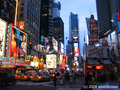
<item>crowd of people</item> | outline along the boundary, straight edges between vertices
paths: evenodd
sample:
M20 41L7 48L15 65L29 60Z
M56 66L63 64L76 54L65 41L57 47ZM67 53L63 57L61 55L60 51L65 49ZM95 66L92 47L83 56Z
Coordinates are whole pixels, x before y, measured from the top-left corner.
M55 72L53 76L54 85L55 87L57 82L59 82L60 86L61 85L69 84L67 85L76 84L78 79L79 81L81 77L82 78L81 76L84 76L85 78L84 85L83 85L81 90L120 90L120 78L118 78L118 84L116 85L111 84L111 82L114 82L113 75L110 76L112 77L109 77L105 74L107 73L101 72L98 76L99 79L95 79L97 78L89 72L88 72L86 76L83 75L83 73L72 71L73 72L66 71L64 72Z
M55 72L53 75L54 86L56 86L56 82L58 81L61 85L65 85L65 83L74 84L76 83L76 79L79 79L80 77L80 72L74 72L76 71L68 72L70 71L66 71L62 72Z

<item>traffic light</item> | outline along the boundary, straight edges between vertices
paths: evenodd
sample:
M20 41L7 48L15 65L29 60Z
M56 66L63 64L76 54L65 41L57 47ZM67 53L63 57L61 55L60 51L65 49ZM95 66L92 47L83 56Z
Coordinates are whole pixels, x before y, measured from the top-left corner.
M29 46L31 50L32 48L32 42L29 42Z

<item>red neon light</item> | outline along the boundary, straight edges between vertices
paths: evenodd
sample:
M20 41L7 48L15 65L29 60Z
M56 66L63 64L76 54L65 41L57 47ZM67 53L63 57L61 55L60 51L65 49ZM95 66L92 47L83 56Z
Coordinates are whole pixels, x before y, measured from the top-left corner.
M67 56L63 53L59 51L57 52L61 54L65 57L68 58L68 56Z
M92 66L87 66L88 68L92 68Z
M104 66L96 66L96 69L100 69Z

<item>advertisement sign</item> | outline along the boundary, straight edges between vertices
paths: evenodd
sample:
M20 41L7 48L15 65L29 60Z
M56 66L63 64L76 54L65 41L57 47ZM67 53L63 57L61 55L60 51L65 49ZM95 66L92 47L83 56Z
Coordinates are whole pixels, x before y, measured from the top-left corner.
M52 37L53 47L56 52L58 51L58 43L56 39Z
M44 62L40 62L39 65L39 69L42 69L43 68Z
M1 68L4 68L2 69L7 68L14 68L16 66L14 65L15 59L13 58L0 58L0 62L2 62Z
M47 68L56 68L56 55L54 54L47 54L46 56L46 60Z
M78 41L78 37L73 37L74 42L75 41Z
M25 62L25 61L20 59L16 59L16 63L19 63L24 64Z
M5 46L5 38L6 34L7 24L5 21L0 18L0 57L4 56Z
M6 41L5 52L5 56L8 57L9 57L10 50L10 46L11 36L11 31L13 27L13 24L12 23L7 26L6 37Z
M74 47L78 47L78 43L74 43Z
M14 60L16 59L12 58L0 58L0 61L3 62L7 62L14 63Z
M10 57L15 57L17 59L25 59L25 56L27 52L27 34L21 31L15 27L14 26L11 32L11 38L10 51Z
M59 58L58 64L61 65L62 64L63 56L64 55L60 55Z
M100 46L102 47L98 46L88 46L87 48L88 50L88 54L87 52L88 57L93 57L100 58L98 57L104 58L108 58L109 56L110 51L109 53L109 47L105 46L106 47Z
M24 30L24 21L19 21L19 29Z
M74 47L74 53L79 53L79 48L78 47Z
M64 53L64 46L62 42L61 45L61 52Z

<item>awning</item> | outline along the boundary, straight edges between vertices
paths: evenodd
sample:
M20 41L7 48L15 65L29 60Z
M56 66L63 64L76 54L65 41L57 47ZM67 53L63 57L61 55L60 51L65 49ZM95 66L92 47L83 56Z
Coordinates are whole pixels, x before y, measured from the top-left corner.
M116 60L117 64L120 64L120 60Z
M30 66L26 64L16 63L16 66Z
M88 64L101 64L96 60L87 60Z
M102 60L100 61L104 64L114 64L109 60Z

